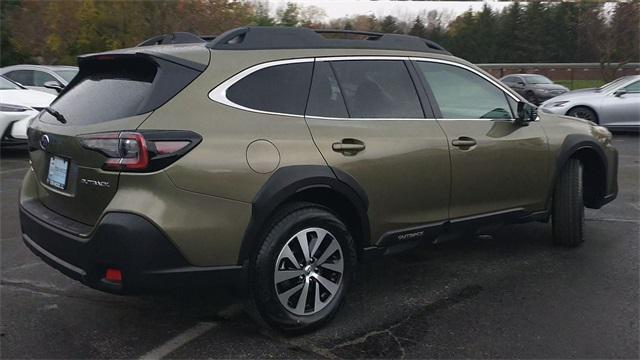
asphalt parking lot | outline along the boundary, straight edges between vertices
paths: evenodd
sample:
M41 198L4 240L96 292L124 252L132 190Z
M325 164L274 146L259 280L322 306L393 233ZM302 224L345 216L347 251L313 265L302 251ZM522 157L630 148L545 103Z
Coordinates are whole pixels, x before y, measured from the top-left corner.
M422 248L407 254L382 259L362 265L358 282L334 321L321 330L303 336L291 337L257 327L241 310L237 298L216 289L141 297L123 297L98 292L66 278L46 265L28 251L20 237L17 202L21 179L28 166L26 155L21 151L3 151L0 169L1 220L0 353L2 358L287 358L639 358L639 325L640 143L637 135L617 135L613 141L620 152L619 195L617 200L598 211L588 211L586 225L586 244L576 249L552 247L550 225L540 223L506 226L489 237L467 239Z

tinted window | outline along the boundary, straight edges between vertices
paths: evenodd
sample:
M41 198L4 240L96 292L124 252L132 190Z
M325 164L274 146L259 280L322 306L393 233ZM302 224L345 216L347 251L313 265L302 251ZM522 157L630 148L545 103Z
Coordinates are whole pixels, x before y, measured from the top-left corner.
M17 82L22 85L27 86L34 86L34 75L32 70L15 70L17 71L12 71L4 75L7 77L12 80Z
M640 81L637 81L633 83L629 85L627 85L624 89L629 93L639 93L640 91Z
M455 66L429 62L417 62L417 66L427 81L435 97L443 117L453 119L509 119L513 118L506 96L501 90L483 78L472 72Z
M526 79L528 84L552 84L553 82L544 76L540 75L531 75L533 76L528 76L524 79Z
M226 95L228 99L237 104L252 109L280 113L304 115L313 67L313 62L279 65L259 70L245 77L227 89Z
M34 86L40 86L40 87L44 86L44 83L49 81L53 81L59 84L59 81L57 80L51 75L45 72L39 71L34 71Z
M340 88L329 63L327 62L317 62L315 68L310 91L306 114L313 116L347 118L348 114Z
M62 77L67 83L71 82L72 79L77 75L78 71L77 69L72 69L74 70L56 70L55 73Z
M0 90L9 90L22 89L21 87L5 78L1 76L0 77Z
M501 80L504 82L516 82L516 81L515 77L512 76L508 76L504 78Z
M70 124L92 124L144 114L154 110L166 103L197 77L200 72L169 61L156 58L152 61L142 57L128 57L124 58L97 58L84 60L81 65L81 71L53 103L51 107L61 113L67 119ZM57 123L54 117L45 112L41 118L48 122Z
M424 116L416 90L405 65L403 61L335 61L332 65L345 100L348 111L352 118L420 118Z

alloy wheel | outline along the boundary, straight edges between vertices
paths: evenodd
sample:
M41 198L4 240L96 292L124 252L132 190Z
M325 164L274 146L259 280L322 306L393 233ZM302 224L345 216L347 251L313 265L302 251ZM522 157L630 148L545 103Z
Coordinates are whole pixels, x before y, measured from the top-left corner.
M276 293L281 305L288 311L299 316L315 314L325 308L333 299L339 290L342 283L344 268L344 259L341 246L335 236L325 229L315 227L301 230L289 239L280 252L275 265L274 274L274 281Z

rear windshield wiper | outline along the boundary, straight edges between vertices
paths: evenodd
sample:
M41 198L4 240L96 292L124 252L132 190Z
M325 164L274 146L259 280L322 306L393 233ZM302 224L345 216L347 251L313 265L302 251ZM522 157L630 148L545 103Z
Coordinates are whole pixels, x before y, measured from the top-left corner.
M47 107L43 109L53 116L60 122L66 125L67 121L63 115L50 107Z

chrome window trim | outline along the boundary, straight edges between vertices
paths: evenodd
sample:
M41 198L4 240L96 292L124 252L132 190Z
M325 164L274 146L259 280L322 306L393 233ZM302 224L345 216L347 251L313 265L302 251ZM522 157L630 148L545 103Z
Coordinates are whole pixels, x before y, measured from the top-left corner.
M408 61L411 59L406 56L379 56L373 55L369 56L363 55L365 56L336 56L320 57L316 57L316 61L322 62L333 61L358 61L375 60L379 61L379 60L402 61Z
M488 76L484 74L469 66L459 63L451 61L440 59L431 58L413 57L408 58L412 61L416 61L441 63L458 67L469 71L478 75L491 83L503 92L508 94L512 98L518 102L520 102L520 100L517 96L512 93L510 89L499 82L492 79Z
M476 74L488 81L519 103L520 99L509 91L508 88L493 80L484 74L469 66L452 61L433 58L398 56L350 56L335 56L302 58L288 59L264 62L250 67L232 76L215 87L209 92L208 97L212 100L217 102L237 109L261 114L305 118L305 115L267 111L249 108L236 103L228 99L226 95L228 89L243 78L257 71L270 67L281 65L319 61L321 62L332 61L392 60L393 61L417 61L441 63L459 67ZM452 121L469 120L509 120L505 119L474 119L424 118L341 118L306 115L307 118L314 119L351 121L396 121L400 120L411 121L438 120Z

